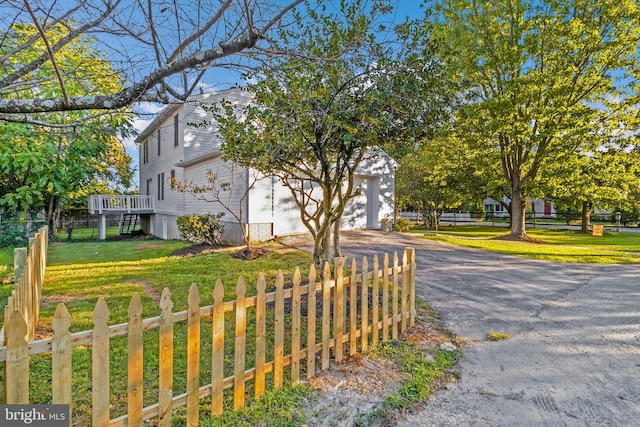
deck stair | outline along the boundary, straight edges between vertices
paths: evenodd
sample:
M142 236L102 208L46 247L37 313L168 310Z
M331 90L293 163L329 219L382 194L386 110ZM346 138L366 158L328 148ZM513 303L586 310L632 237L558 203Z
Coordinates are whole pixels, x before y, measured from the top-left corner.
M121 217L119 225L119 235L131 235L134 230L138 224L139 218L139 214L132 214L126 213L128 214L121 214Z

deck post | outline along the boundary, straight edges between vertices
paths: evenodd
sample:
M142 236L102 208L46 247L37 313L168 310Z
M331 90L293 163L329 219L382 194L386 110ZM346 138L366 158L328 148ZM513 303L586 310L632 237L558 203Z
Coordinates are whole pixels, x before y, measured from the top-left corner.
M105 214L101 214L99 215L98 228L98 240L106 240L106 216Z

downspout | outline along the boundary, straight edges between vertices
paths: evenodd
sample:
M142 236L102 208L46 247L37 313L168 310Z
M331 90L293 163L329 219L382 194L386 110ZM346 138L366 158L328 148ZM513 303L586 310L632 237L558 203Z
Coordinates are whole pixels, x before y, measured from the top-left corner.
M249 246L251 241L250 228L249 222L250 215L249 209L250 187L249 189L250 181L250 169L248 166L246 169L246 189L245 208L246 216L245 214L246 220L246 230L247 246Z

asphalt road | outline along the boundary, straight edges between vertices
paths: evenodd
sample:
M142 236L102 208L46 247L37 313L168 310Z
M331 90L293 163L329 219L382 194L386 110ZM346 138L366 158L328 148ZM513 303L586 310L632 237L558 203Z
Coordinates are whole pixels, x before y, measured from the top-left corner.
M418 269L416 277L417 295L439 312L447 327L468 341L459 367L461 377L454 385L437 393L419 413L409 415L402 426L640 426L640 266L567 264L551 263L461 248L399 234L367 230L344 232L341 239L343 255L360 257L401 250L405 247L415 247ZM508 333L511 338L506 341L492 342L484 340L489 330Z

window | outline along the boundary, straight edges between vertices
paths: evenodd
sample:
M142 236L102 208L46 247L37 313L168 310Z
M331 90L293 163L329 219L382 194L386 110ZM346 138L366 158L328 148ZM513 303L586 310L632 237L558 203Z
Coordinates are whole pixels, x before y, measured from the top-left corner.
M173 183L175 179L175 170L171 170L170 173L170 183L172 186L173 189Z
M159 157L161 153L161 132L159 128L157 131L157 153Z
M148 162L148 141L145 141L143 144L143 164L149 163Z
M157 175L158 180L157 189L157 200L164 200L164 173L161 173Z
M179 116L177 113L174 117L174 147L177 147L179 144Z
M150 192L152 180L151 178L150 178L146 180L146 195L150 195Z

